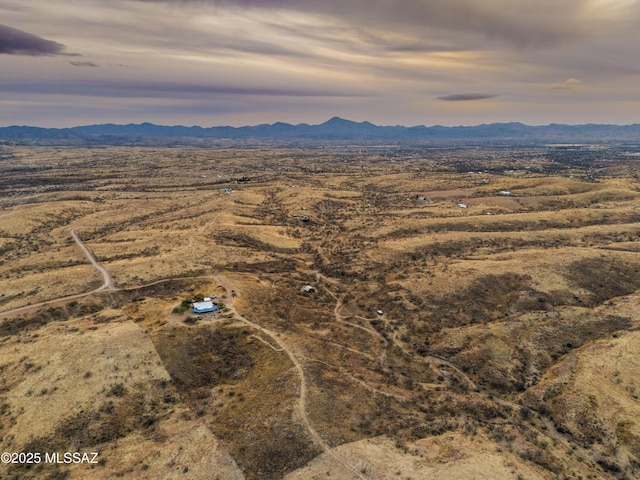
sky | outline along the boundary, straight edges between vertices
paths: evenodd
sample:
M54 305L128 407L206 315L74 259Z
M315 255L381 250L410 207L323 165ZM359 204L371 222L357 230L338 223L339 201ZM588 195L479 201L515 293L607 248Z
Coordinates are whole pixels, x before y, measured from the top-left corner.
M146 121L165 125L238 126L278 122L319 124L334 116L381 125L466 125L518 121L531 125L601 123L625 124L640 123L640 0L96 0L0 0L0 126L19 125L58 127L103 123L140 123Z

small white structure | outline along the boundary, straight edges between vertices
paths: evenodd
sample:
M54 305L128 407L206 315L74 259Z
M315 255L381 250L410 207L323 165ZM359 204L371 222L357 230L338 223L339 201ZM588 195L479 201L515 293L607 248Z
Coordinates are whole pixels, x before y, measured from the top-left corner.
M199 302L193 302L193 313L203 313L212 312L218 310L218 306L214 304L210 298L207 302L205 298L205 301Z
M510 191L506 191L502 190L498 192L498 195L503 196L510 196L512 195Z
M467 207L467 205L462 203L459 203L458 206L459 208L466 209Z
M315 292L315 288L314 287L310 285L306 285L304 288L304 292L307 293L313 293Z
M378 315L382 315L385 313L381 310L377 310L376 314L377 313Z

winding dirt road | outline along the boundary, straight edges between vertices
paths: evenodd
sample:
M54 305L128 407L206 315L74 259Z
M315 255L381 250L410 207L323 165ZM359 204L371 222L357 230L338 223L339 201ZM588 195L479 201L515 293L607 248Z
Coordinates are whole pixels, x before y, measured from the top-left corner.
M364 475L344 459L335 453L331 446L321 437L309 419L306 408L307 390L307 380L302 365L298 360L291 349L273 332L249 320L239 314L235 308L232 292L228 278L221 276L217 276L216 279L223 287L227 293L227 301L226 306L230 309L233 314L234 318L259 331L273 340L288 357L294 366L300 379L300 389L298 405L298 409L302 422L305 426L316 444L351 471L359 478L363 480L368 480Z
M114 291L119 290L114 287L112 278L107 271L97 261L93 255L76 234L76 230L80 227L76 227L70 230L70 234L85 256L89 261L101 274L103 278L103 284L98 288L88 292L61 297L20 307L5 311L0 312L0 319L35 310L44 306L53 306L73 300L78 299L103 291Z
M82 242L75 231L80 227L76 227L72 229L71 228L70 233L76 243L82 251L91 264L102 274L103 278L103 285L97 289L92 292L95 292L106 290L114 290L113 282L112 278L105 268L102 267L97 261L93 255L83 242Z
M368 480L365 476L345 459L338 455L335 451L321 436L310 421L306 408L307 400L307 380L302 365L292 350L273 332L249 320L238 313L234 305L231 284L225 276L204 275L190 278L213 278L226 290L230 308L234 318L259 331L274 342L279 348L257 335L250 335L277 352L285 352L296 370L300 380L300 390L298 398L298 410L301 420L315 443L361 480ZM75 232L79 227L70 229L70 234L87 259L103 278L103 283L100 287L88 292L66 296L1 312L0 318L5 318L47 306L52 306L88 296L103 291L130 291L169 281L181 280L187 277L163 279L141 286L122 288L114 287L114 282L107 270L99 264L91 252ZM410 355L400 344L384 337L377 331L371 328L344 320L349 317L340 313L344 306L343 299L324 286L323 287L335 300L334 316L337 322L364 331L384 343L379 360L381 364L385 361L387 350L392 346L398 346L405 354ZM479 391L478 385L456 365L445 358L434 355L428 355L422 359L448 367L458 375L471 391ZM547 421L547 428L553 438L569 446L566 438L556 431L552 423ZM397 397L395 395L377 390L347 373L341 371L374 393ZM515 409L521 408L519 404L495 397L497 403L508 405ZM323 279L327 283L336 282L315 271L317 280ZM316 359L306 359L309 361L320 362L331 368L339 370L339 368ZM352 317L366 321L372 320L359 316Z
M340 298L324 285L323 288L337 301L334 310L334 316L337 322L362 330L378 338L385 344L379 360L382 366L386 358L386 352L392 346L397 346L403 353L409 357L414 357L411 353L406 350L403 346L391 339L386 338L376 330L354 323L345 320L340 311L343 307L343 299ZM431 354L420 358L424 361L432 361L448 367L458 375L471 391L479 391L478 386L471 378L452 362L443 357ZM360 316L353 316L353 317L370 323L371 319Z
M359 479L368 480L359 471L345 460L336 454L329 444L322 438L310 421L306 410L307 388L307 383L303 368L291 349L273 332L245 318L236 311L233 302L232 290L227 279L221 276L212 277L221 284L227 292L227 296L230 300L228 306L236 319L261 332L275 342L280 348L276 348L258 336L253 336L263 342L276 351L285 352L294 366L300 379L300 389L298 407L299 414L303 423L309 432L315 443L337 460L345 467L353 472ZM101 291L109 291L132 290L132 288L122 289L114 287L112 278L106 269L99 264L91 252L77 235L76 230L80 227L74 227L69 232L72 237L93 267L100 272L103 278L103 285L89 292L62 297L6 311L0 313L0 318L6 317L36 309L45 306L50 306L66 302L75 299L82 298ZM161 280L153 283L160 283L168 280ZM134 289L143 287L134 287Z
M336 299L336 305L334 309L334 316L337 322L341 323L348 326L359 329L366 332L371 335L380 339L384 346L378 359L379 364L382 368L385 363L388 348L391 346L388 340L376 330L354 323L347 321L344 316L340 314L340 311L343 307L343 297L339 298L325 286L322 287L332 296ZM363 317L356 317L354 318L359 318L368 322L370 320Z

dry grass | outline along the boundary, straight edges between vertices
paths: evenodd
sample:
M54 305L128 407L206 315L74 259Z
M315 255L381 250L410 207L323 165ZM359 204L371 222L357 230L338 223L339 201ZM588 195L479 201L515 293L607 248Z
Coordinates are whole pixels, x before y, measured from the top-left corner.
M204 418L214 433L228 444L230 450L247 478L280 478L286 473L302 465L319 453L310 440L296 416L295 408L297 395L296 379L285 355L269 347L267 342L255 341L246 328L229 325L217 327L172 328L159 331L154 339L157 349L178 390L197 416Z
M98 478L210 478L213 471L221 478L425 478L636 478L640 471L640 429L636 380L640 233L638 167L613 148L590 152L555 152L544 148L370 149L227 150L132 148L78 149L0 147L9 154L0 166L0 186L9 193L0 200L0 309L5 310L98 288L102 279L68 235L73 227L114 279L116 289L11 315L0 320L0 444L2 450L96 448L104 461L90 472ZM235 309L196 318L172 310L196 294L213 295ZM21 478L85 478L86 466L0 470ZM311 294L301 291L308 283L316 288ZM299 403L304 378L306 401ZM235 311L254 324L240 323Z

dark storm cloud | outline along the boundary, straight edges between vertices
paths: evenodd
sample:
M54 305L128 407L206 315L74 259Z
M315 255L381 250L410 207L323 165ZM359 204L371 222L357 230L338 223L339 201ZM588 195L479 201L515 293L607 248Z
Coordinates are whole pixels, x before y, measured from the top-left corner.
M487 99L493 98L497 97L497 95L478 93L461 93L457 94L453 94L437 97L438 100L453 102L467 101L471 101Z
M59 55L63 53L65 46L56 42L44 39L36 35L29 33L4 25L0 25L0 54L39 56Z
M387 28L398 28L422 31L426 28L457 31L469 35L480 35L490 39L498 39L520 47L550 46L593 34L593 25L585 25L590 15L589 5L582 0L543 0L514 2L510 0L488 0L481 2L474 0L404 0L400 2L381 0L168 0L137 0L143 2L204 5L208 4L221 7L230 7L296 11L331 16L356 24Z

